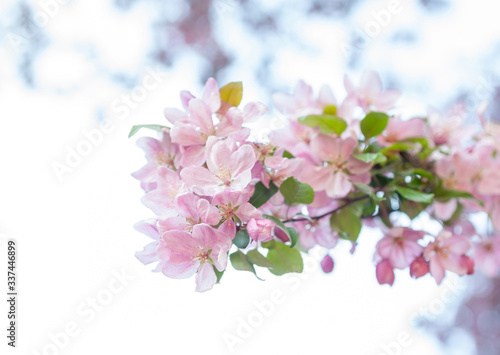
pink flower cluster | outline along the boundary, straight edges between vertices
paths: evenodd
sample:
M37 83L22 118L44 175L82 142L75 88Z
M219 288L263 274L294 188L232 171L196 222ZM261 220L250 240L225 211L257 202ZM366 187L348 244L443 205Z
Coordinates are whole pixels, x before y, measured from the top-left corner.
M300 270L300 254L318 246L326 251L320 265L325 272L331 272L335 266L330 252L342 239L350 243L354 252L362 225L378 226L384 235L375 249L376 277L380 284L394 284L394 269L408 269L412 277L418 278L430 273L440 284L447 270L459 275L472 274L476 268L493 277L500 271L500 236L481 237L467 217L476 213L488 215L495 229L500 230L500 130L479 113L483 128L476 130L466 127L463 107L457 106L444 115L431 111L426 119L418 117L407 119L392 113L400 91L384 90L380 79L375 72L365 72L357 86L346 77L344 82L347 96L339 102L325 85L316 97L310 86L300 81L293 94L276 94L273 98L274 104L287 120L286 126L273 131L266 142L254 142L247 124L258 120L268 110L264 104L252 102L240 109L241 89L235 82L221 89L213 78L208 80L199 99L186 90L181 92L182 109L165 108L167 126L159 126L161 138L142 137L136 142L145 152L147 164L132 175L140 181L145 194L141 201L157 216L136 225L136 229L154 240L136 255L145 264L156 262L158 271L171 278L186 278L196 275L196 292L210 290L226 269L230 251L235 251L230 258L234 268L255 272L254 266L266 267L275 274ZM435 237L428 231L415 230L411 225L402 226L393 218L398 213L406 213L413 221L420 212L425 212L445 226ZM276 243L288 245L287 257L297 263L287 271L288 262L275 258Z

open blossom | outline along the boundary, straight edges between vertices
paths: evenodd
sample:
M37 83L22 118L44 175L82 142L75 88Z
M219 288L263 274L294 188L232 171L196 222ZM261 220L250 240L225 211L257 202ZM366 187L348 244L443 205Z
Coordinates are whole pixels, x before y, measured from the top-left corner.
M131 175L140 181L146 192L153 190L156 186L157 172L160 166L164 166L171 169L175 169L179 168L179 148L176 144L171 142L170 132L164 131L162 135L162 139L161 141L151 137L142 137L137 140L137 145L144 150L146 156L147 164L142 168Z
M440 284L445 276L445 270L451 271L459 275L466 275L469 271L469 265L468 258L462 258L470 250L471 246L470 242L466 237L455 235L448 231L442 231L435 239L435 240L427 245L424 251L424 257L429 261L430 273L435 278L437 283Z
M319 164L314 165L305 171L302 176L302 181L309 184L316 191L326 190L328 197L337 198L345 197L351 190L354 182L359 182L368 183L370 179L369 171L371 167L371 163L366 163L353 157L352 155L357 145L357 141L350 137L344 139L323 134L318 134L311 143L312 150L319 159Z
M348 98L352 98L356 100L357 104L366 112L370 112L372 108L377 111L386 111L392 108L401 95L401 92L397 90L383 90L380 78L376 72L372 71L365 71L358 86L355 86L346 75L344 79L344 84L348 94Z
M403 120L398 117L390 117L386 128L384 133L378 136L377 140L379 144L384 146L388 146L396 142L403 141L408 139L413 138L423 137L426 132L426 126L425 121L419 118L414 118L407 120Z
M299 235L299 243L304 249L308 250L317 245L321 246L327 249L331 249L335 247L339 240L338 234L331 230L330 223L328 218L323 218L318 220L295 222L294 225Z
M217 210L219 215L221 224L219 229L223 231L230 236L234 236L236 232L236 224L243 224L254 218L260 218L262 214L250 203L249 204L250 194L246 191L240 191L226 190L214 196L211 203L213 207Z
M194 192L203 195L213 195L220 192L227 188L231 188L237 190L242 190L251 182L251 171L256 161L256 157L253 147L247 143L238 147L235 141L228 138L224 140L219 140L215 137L211 137L207 146L206 156L207 168L201 167L190 167L184 168L181 172L181 177L186 184L191 187Z
M149 208L159 216L164 217L174 216L178 214L175 207L175 200L177 196L187 192L183 182L182 182L178 173L166 167L159 167L157 175L157 188L154 190L147 193L141 200L145 206Z
M273 238L272 234L272 230L275 225L275 223L267 219L259 219L251 218L247 225L247 231L249 235L254 241L258 241L265 242L270 240Z
M178 214L178 216L168 218L158 221L158 229L160 233L163 233L170 230L183 230L189 232L191 232L194 225L204 223L211 225L217 225L220 220L219 210L214 206L212 206L208 200L197 196L191 193L187 193L178 197L175 201L175 208Z
M475 246L474 259L475 266L485 274L490 277L494 277L497 276L500 270L500 236L493 237L484 239Z
M424 235L424 233L420 231L416 231L409 228L398 227L390 230L377 244L376 249L381 258L389 260L393 268L402 269L408 267L414 259L422 253L423 247L417 243Z
M211 289L217 280L214 267L219 271L225 270L227 263L227 255L232 243L231 239L224 233L213 228L206 224L198 224L193 227L192 234L183 231L177 230L168 231L163 234L158 249L159 254L168 256L168 260L163 265L162 271L167 277L176 278L188 278L196 274L196 291L203 292Z

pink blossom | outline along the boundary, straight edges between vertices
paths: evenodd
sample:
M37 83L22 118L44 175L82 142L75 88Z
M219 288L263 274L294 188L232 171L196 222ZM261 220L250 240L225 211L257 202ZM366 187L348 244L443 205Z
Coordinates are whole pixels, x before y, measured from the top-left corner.
M227 188L231 188L237 190L242 190L251 182L251 171L256 161L255 152L251 145L247 144L238 147L232 139L219 140L215 137L212 137L207 144L206 156L207 168L201 167L190 167L184 168L181 172L181 176L183 180L195 193L212 196L222 191Z
M388 124L383 134L379 135L377 138L378 143L383 146L388 146L396 142L403 141L412 138L424 137L425 133L426 125L422 119L418 118L414 118L407 120L403 120L397 116L389 118Z
M420 231L416 231L409 228L398 227L389 230L389 231L377 244L376 249L381 258L389 260L393 268L403 269L409 266L414 259L422 253L423 247L418 244L418 242L424 235L424 233Z
M204 223L211 225L217 225L220 220L219 210L214 206L212 206L208 200L199 197L191 193L187 193L178 197L175 201L175 206L178 216L167 218L168 219L158 221L158 229L161 234L170 230L183 230L189 232L191 232L194 225Z
M293 223L299 235L299 243L304 249L308 250L317 245L319 245L327 249L332 249L337 245L339 238L337 234L331 230L329 218L323 218L322 219L307 221L297 222Z
M331 273L333 271L334 265L334 261L332 257L328 254L326 254L324 258L322 260L320 264L323 271L323 272L327 273Z
M226 268L227 262L227 254L232 244L231 239L224 233L213 228L206 224L198 224L193 226L192 234L178 230L167 231L162 235L158 250L162 255L168 255L168 259L163 266L162 271L167 277L176 278L187 278L197 273L196 278L196 291L203 292L211 289L217 280L217 277L213 268L214 266L218 271L222 271Z
M357 87L353 85L349 78L345 75L344 80L344 84L348 94L348 98L354 98L359 106L366 112L370 112L372 108L379 111L387 111L393 107L395 103L401 95L401 92L397 90L389 90L383 91L382 83L378 74L373 71L365 71L362 76L360 83Z
M157 188L154 190L147 193L141 200L145 206L149 208L160 217L167 217L174 216L178 213L175 208L175 200L177 196L187 192L182 181L181 180L178 173L166 167L161 166L158 170L157 177Z
M493 277L497 276L500 269L500 236L494 236L496 237L485 238L475 246L474 259L475 264L479 270L480 270L489 277Z
M454 272L459 275L465 275L469 270L469 265L467 259L462 258L470 249L471 245L469 241L466 237L454 235L448 231L442 231L433 242L429 243L425 248L424 253L424 257L429 261L430 271L431 275L435 278L437 283L440 284L445 276L445 269Z
M425 275L429 272L429 266L427 262L423 257L419 256L410 264L410 273L411 277L417 279Z
M153 219L139 222L134 225L134 229L146 235L154 241L146 245L142 251L138 251L135 255L139 261L146 265L155 262L160 261L160 259L158 258L156 249L160 238L160 234L156 226L156 220Z
M262 214L254 206L248 202L250 198L250 194L246 191L238 191L226 190L216 195L215 195L211 203L217 210L222 225L218 228L231 236L234 236L236 232L236 224L243 224L254 218L260 218Z
M176 170L179 166L179 148L176 144L172 143L169 132L164 131L162 135L162 141L149 137L142 137L137 140L137 145L144 150L147 160L147 164L142 168L132 174L133 177L141 181L147 192L156 188L156 180L159 167L164 166Z
M384 259L377 264L376 269L376 274L377 280L380 285L387 284L391 286L393 285L395 278L393 268L389 260L385 259Z
M344 139L323 134L318 134L316 138L312 140L311 145L313 151L319 160L318 164L307 169L302 176L302 182L306 183L312 186L315 191L325 190L328 196L334 198L341 198L346 196L352 189L352 182L361 182L368 183L370 179L369 171L371 167L371 163L366 163L353 157L352 155L357 144L356 140L350 137Z
M247 231L249 235L254 241L258 241L265 242L270 240L273 238L272 233L273 227L275 227L275 223L267 219L257 219L251 218L247 225Z

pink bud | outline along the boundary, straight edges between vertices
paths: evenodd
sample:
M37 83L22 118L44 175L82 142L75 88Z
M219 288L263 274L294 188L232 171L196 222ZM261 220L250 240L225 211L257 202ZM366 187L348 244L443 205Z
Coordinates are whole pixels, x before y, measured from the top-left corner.
M251 218L247 225L247 231L249 235L253 240L258 241L266 242L272 239L272 230L275 225L273 222L267 219L257 219Z
M331 273L333 270L334 266L334 262L332 258L328 253L322 260L320 264L323 271L323 272L327 273Z
M474 262L472 258L465 256L467 255L462 255L460 260L461 262L467 270L466 274L468 275L472 275L474 272Z
M395 278L393 268L389 260L385 259L383 260L377 264L376 269L376 276L378 281L380 285L384 284L388 284L391 286L393 285Z
M411 263L410 268L410 273L411 277L416 278L416 279L421 277L425 275L429 272L429 267L427 262L422 256L418 257Z

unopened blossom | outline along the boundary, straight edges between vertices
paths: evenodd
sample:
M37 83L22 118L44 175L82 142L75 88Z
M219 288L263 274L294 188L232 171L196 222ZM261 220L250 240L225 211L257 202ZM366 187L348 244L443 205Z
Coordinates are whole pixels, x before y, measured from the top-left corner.
M309 184L316 191L326 190L328 196L334 198L341 198L346 196L351 190L353 186L352 182L359 182L368 183L370 179L369 171L371 167L371 163L366 163L353 157L352 155L357 145L357 141L350 137L344 139L323 134L318 134L311 142L312 149L318 159L318 163L306 169L302 175L302 182Z
M424 233L420 231L416 231L409 228L397 227L389 230L386 234L377 244L376 249L381 258L389 260L393 268L402 269L408 267L415 258L422 253L423 247L418 242L424 235Z
M322 259L320 264L323 271L323 272L327 273L331 273L333 271L334 265L334 261L332 257L328 254L327 253L323 259Z
M418 256L410 265L410 273L411 277L416 278L416 279L421 277L425 275L429 272L429 266L427 261L421 256Z
M196 291L203 292L211 289L217 280L214 267L219 271L225 270L227 263L227 254L232 244L231 239L224 233L206 224L198 224L193 226L192 234L178 230L167 231L162 235L158 250L162 255L168 255L168 259L163 266L162 271L167 277L176 278L187 278L196 274Z
M440 285L445 275L445 270L451 271L459 275L464 275L468 273L469 269L469 264L467 259L462 257L471 249L471 243L466 237L455 235L448 231L442 231L436 238L425 247L424 256L429 262L430 270L431 275L435 278L436 282Z
M267 219L257 219L253 218L248 221L247 227L247 231L249 235L252 240L257 241L265 242L270 240L273 238L272 231L275 226L275 223Z
M219 140L212 136L207 147L206 156L207 168L201 167L187 167L181 171L181 176L183 180L195 193L212 196L222 191L227 188L231 188L235 190L242 190L251 182L251 171L256 161L256 156L253 147L247 143L238 147L235 142L229 139Z

